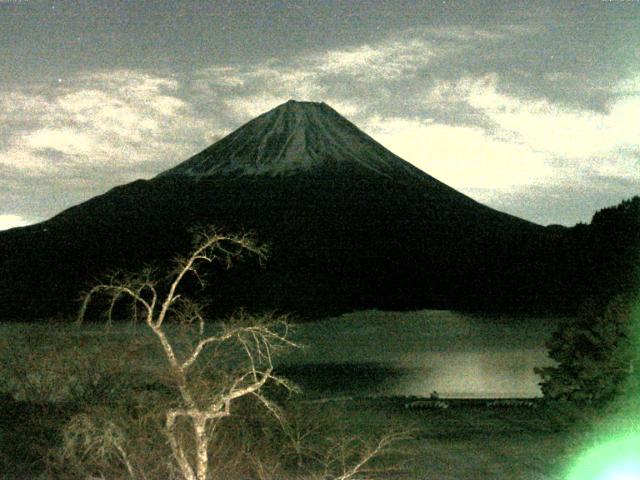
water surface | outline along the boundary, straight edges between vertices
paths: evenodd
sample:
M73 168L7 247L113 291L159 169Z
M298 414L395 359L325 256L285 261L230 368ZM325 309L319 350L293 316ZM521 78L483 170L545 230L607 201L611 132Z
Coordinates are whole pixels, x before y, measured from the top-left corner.
M295 339L306 346L304 350L290 355L284 360L292 377L305 378L315 386L343 394L404 395L428 396L436 390L440 397L476 398L525 397L540 396L539 378L533 371L534 367L552 364L547 354L545 342L563 319L514 316L476 316L447 311L426 310L417 312L391 312L369 311L352 313L318 322L298 326L294 334Z

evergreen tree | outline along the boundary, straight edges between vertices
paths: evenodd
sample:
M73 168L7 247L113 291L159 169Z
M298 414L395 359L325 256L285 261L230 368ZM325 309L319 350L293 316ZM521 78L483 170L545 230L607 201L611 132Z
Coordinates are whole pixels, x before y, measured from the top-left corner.
M607 302L592 299L584 303L576 319L567 324L561 325L548 342L549 356L557 362L556 366L535 369L542 379L541 386L545 398L573 401L577 403L602 404L612 399L621 392L629 375L633 373L636 360L633 345L633 302L631 297L619 295Z

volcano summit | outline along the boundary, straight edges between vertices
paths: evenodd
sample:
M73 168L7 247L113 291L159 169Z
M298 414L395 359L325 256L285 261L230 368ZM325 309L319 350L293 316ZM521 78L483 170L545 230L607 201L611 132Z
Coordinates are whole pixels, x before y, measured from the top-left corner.
M208 295L217 314L243 306L253 310L280 310L313 317L364 308L394 309L439 308L497 309L549 305L558 291L558 283L547 282L555 262L553 246L558 233L479 204L394 155L324 103L290 101L254 119L196 155L149 180L140 180L115 188L39 224L0 233L0 318L41 317L74 310L78 292L101 274L112 269L136 269L147 263L165 262L189 247L189 227L200 224L213 224L227 231L254 231L259 240L270 245L271 256L265 270L246 263L227 273L212 272Z
M425 174L393 154L357 128L325 103L290 101L256 118L208 148L184 162L160 175L187 175L191 176L230 175L294 175L299 172L331 167L337 170L344 166L358 167L373 173L389 177L408 176L424 178Z

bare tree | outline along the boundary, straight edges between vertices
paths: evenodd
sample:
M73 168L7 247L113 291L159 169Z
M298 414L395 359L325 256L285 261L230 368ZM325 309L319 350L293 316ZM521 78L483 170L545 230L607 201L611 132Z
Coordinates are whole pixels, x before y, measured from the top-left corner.
M227 322L207 325L203 306L187 297L184 283L190 278L204 287L205 277L202 266L216 262L228 268L243 254L252 254L261 262L266 259L266 249L250 236L223 234L209 227L197 232L191 253L185 257L177 258L170 274L163 281L157 270L147 268L136 274L114 273L107 282L96 285L84 295L78 318L78 324L84 321L88 306L95 296L102 295L108 299L107 313L108 323L121 301L127 300L132 304L131 317L133 321L142 321L158 342L169 373L170 384L176 389L178 401L159 408L164 420L164 430L172 457L170 465L184 480L207 480L218 474L230 478L228 469L251 470L251 475L261 479L282 478L289 451L299 460L286 478L349 480L374 478L389 472L389 468L373 467L375 460L390 453L392 444L408 437L406 433L389 433L372 442L356 436L331 437L328 429L312 429L312 434L305 432L306 426L290 422L278 406L267 398L263 389L269 382L294 392L295 386L274 374L274 356L297 345L289 337L290 326L286 316L264 315L257 318L241 310ZM76 417L65 430L65 453L76 462L91 455L104 462L110 459L124 466L129 478L146 478L144 468L136 465L136 457L127 453L125 431L111 420L95 420L83 414ZM279 424L286 447L268 445L266 458L258 444L238 445L237 452L229 460L222 419L231 415L233 406L242 407L239 399L253 397L270 412Z
M78 323L83 322L89 302L98 294L107 295L110 300L108 311L109 321L115 305L121 298L127 298L134 303L133 312L141 311L144 322L159 341L170 371L179 392L181 406L166 411L165 430L172 453L182 475L187 480L207 480L209 472L209 436L207 432L215 422L230 415L233 402L241 397L254 396L275 415L280 415L278 408L262 394L261 390L267 382L275 382L287 388L293 388L290 384L274 375L273 356L278 350L296 346L288 337L288 325L286 317L253 317L242 312L230 323L220 325L215 334L208 334L202 309L199 305L181 296L180 288L186 277L191 274L204 286L204 281L200 269L205 263L222 262L228 269L235 259L248 252L264 261L266 254L265 247L258 244L248 235L226 235L209 228L198 232L191 255L177 259L167 287L163 291L155 277L157 273L149 268L136 275L113 275L107 283L96 285L85 295L78 317ZM217 385L213 391L205 391L192 381L191 373L204 352L218 353L223 346L233 342L244 355L243 367L225 382ZM182 348L170 339L165 326L170 318L184 325L195 325L197 332L195 340ZM176 433L176 423L182 419L191 423L196 455L190 455ZM132 468L128 464L128 472L132 474Z
M371 435L347 434L344 429L349 423L347 419L341 418L341 413L333 408L316 407L307 405L302 412L292 412L285 427L285 433L290 441L288 455L297 461L298 477L307 480L368 480L388 478L392 475L406 472L407 451L399 446L414 437L414 428L400 427L386 427L384 433Z

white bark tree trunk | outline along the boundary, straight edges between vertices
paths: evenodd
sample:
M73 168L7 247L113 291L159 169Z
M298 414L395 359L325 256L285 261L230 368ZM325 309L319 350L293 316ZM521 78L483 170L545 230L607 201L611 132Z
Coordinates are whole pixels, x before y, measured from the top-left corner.
M206 480L208 472L208 439L206 433L206 426L207 418L204 416L193 417L193 421L196 443L196 454L197 456L196 463L197 480Z

